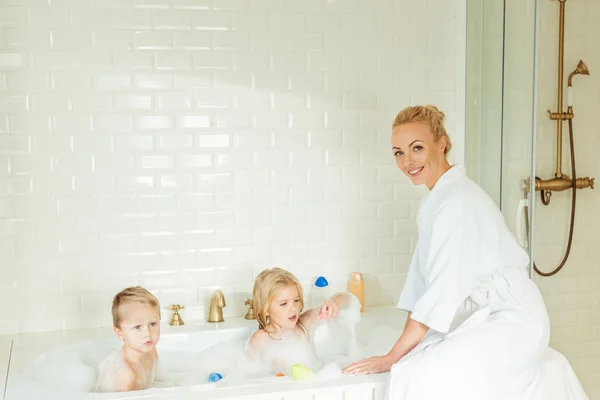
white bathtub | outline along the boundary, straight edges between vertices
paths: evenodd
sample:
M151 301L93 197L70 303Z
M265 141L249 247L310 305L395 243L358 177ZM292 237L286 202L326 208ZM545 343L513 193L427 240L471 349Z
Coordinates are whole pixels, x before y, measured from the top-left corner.
M302 399L319 400L367 400L382 399L387 374L367 376L342 376L326 380L297 382L288 377L283 378L271 377L256 379L228 386L222 383L204 383L124 393L87 393L83 387L74 392L71 381L90 382L95 375L94 369L101 359L100 354L105 355L118 348L120 344L109 329L87 330L88 331L17 335L13 349L5 400L43 400L128 399L223 399L298 400ZM256 321L247 321L242 318L232 318L220 324L189 323L181 327L163 326L158 349L160 358L168 364L188 349L198 352L218 343L247 338L256 328ZM405 313L397 309L385 307L366 310L357 326L357 339L364 342L372 335L374 325L387 329L387 343L380 343L382 351L392 345L393 338L399 335L405 319ZM72 363L89 366L86 374L85 367L78 368L76 376L68 370L62 368L52 369L42 368L42 374L35 365L45 367L52 364L52 359L57 356L63 359L68 356Z
M54 354L76 354L81 363L95 366L100 361L89 355L101 349L104 354L119 347L119 343L110 330L105 330L69 331L43 334L18 335L14 337L14 346L5 400L41 400L130 399L134 400L145 399L210 400L214 399L283 400L382 400L388 373L365 376L342 376L328 380L299 382L286 378L272 377L243 382L230 386L219 383L205 383L124 393L91 393L68 391L52 388L60 385L61 380L74 377L62 369L54 370L52 376L46 374L41 377L31 375L33 360L47 360ZM188 349L198 352L220 342L229 343L233 340L247 338L256 328L256 321L247 321L241 318L232 318L221 324L188 324L182 327L163 327L158 349L160 357L167 362ZM376 336L380 350L385 352L401 332L406 314L399 310L387 307L365 310L357 329L357 340L364 343L370 337ZM588 400L569 363L560 353L549 348L546 359L546 400ZM80 381L85 381L86 377L82 375Z

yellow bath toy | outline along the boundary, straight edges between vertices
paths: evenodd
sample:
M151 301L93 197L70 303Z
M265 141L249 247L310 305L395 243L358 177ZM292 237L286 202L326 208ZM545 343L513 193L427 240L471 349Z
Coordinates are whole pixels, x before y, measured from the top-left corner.
M291 366L291 375L293 379L298 380L304 380L308 378L312 375L312 371L301 363L297 363Z

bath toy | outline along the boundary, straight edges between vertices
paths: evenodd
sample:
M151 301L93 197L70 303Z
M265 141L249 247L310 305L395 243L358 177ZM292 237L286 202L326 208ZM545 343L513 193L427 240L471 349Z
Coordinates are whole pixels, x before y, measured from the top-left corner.
M291 366L291 375L293 379L298 380L304 380L308 378L312 375L312 371L307 367L301 363L297 363Z
M286 374L280 372L276 374L276 377L284 377L285 375Z
M208 378L209 382L216 382L222 379L223 379L222 375L218 373L214 372L216 373L211 373Z

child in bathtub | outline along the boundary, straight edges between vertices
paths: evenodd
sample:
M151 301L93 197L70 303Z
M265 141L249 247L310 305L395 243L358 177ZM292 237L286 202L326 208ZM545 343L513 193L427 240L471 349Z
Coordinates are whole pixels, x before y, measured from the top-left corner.
M278 268L263 270L255 280L253 290L253 305L260 328L249 338L246 347L246 353L251 359L260 361L271 373L276 374L282 373L288 375L293 364L300 363L313 370L321 367L309 338L310 327L319 319L336 318L341 307L345 307L350 299L347 293L336 294L319 306L302 312L304 307L303 290L298 280L291 272Z
M99 366L99 375L96 386L98 392L118 392L149 389L154 383L162 378L156 345L160 337L160 311L158 299L144 288L138 286L126 288L114 296L112 306L113 328L116 335L123 345L119 350L102 361Z

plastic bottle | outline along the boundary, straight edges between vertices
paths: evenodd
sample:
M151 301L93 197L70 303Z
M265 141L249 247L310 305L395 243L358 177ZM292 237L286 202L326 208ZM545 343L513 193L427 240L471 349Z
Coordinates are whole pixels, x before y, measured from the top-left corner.
M311 307L313 308L319 306L331 297L330 289L329 284L326 278L320 275L315 281L315 282L311 289Z
M348 286L348 292L352 294L357 297L361 305L360 312L364 312L364 282L362 274L358 272L352 272L349 279Z

